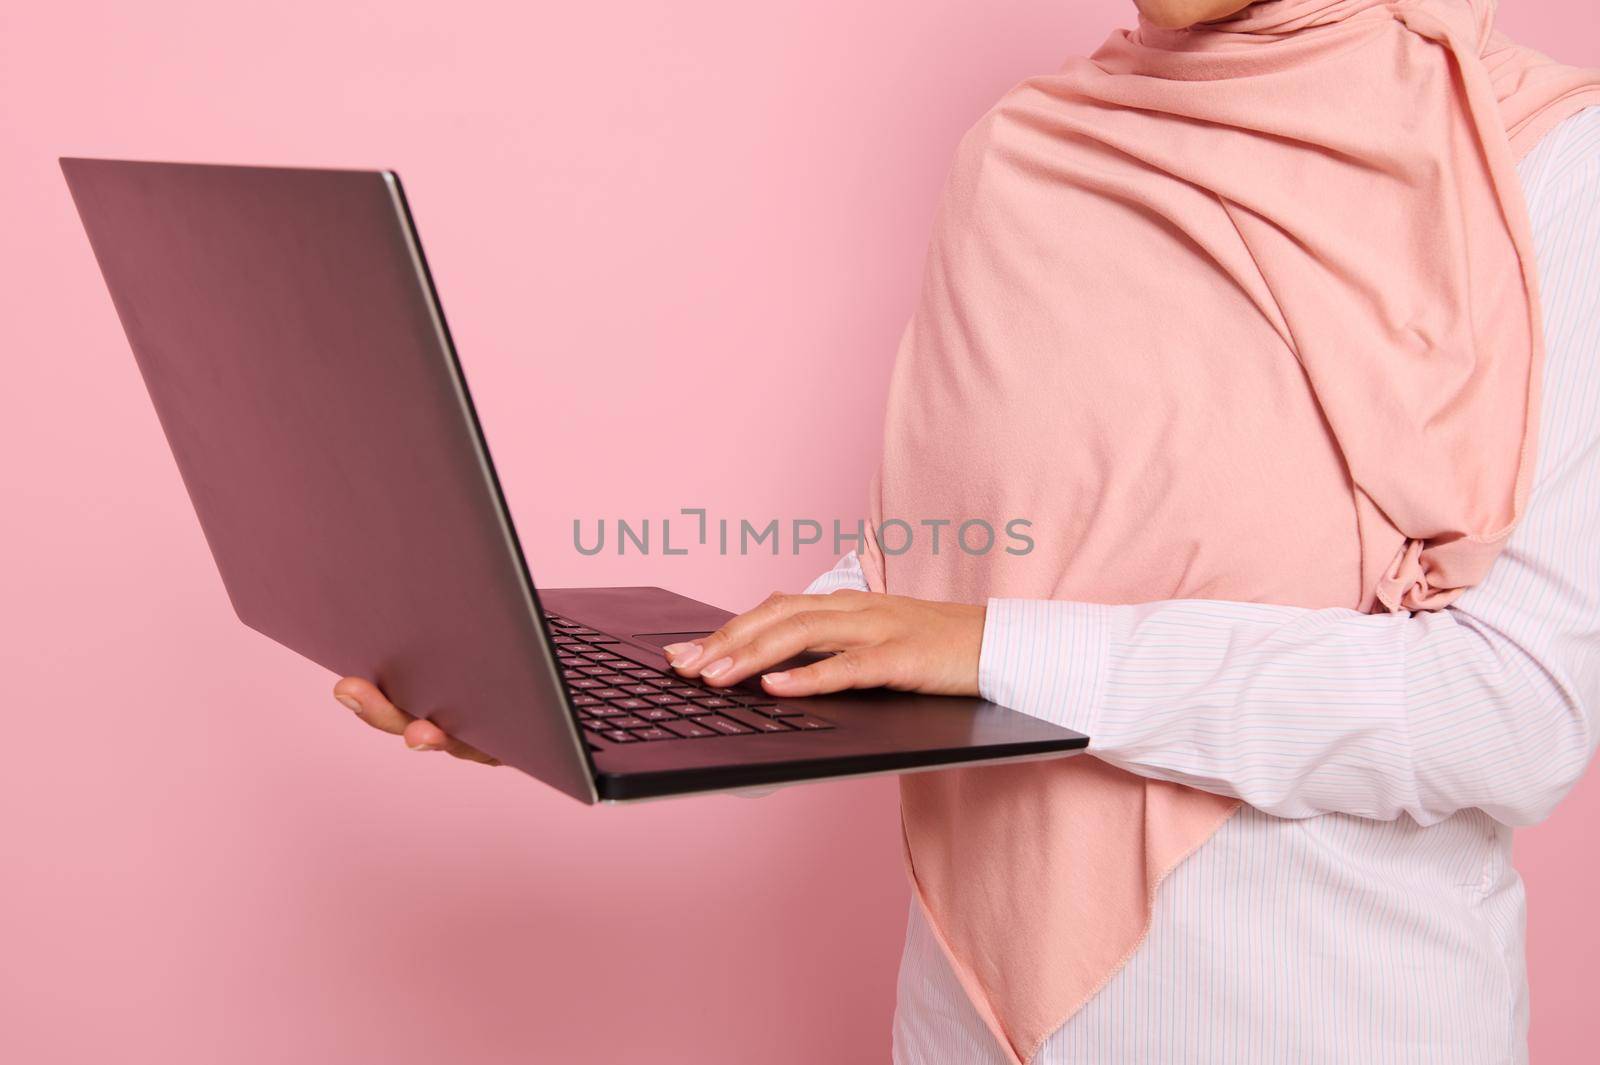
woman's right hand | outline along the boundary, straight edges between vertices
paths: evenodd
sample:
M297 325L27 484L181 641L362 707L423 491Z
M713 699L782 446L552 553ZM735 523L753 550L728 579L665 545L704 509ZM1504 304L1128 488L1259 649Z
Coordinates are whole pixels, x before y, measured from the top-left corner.
M374 684L362 678L344 677L337 682L333 690L335 699L367 724L381 731L401 736L407 748L414 751L445 751L458 758L493 766L501 764L496 759L452 737L428 720L414 717L392 704Z

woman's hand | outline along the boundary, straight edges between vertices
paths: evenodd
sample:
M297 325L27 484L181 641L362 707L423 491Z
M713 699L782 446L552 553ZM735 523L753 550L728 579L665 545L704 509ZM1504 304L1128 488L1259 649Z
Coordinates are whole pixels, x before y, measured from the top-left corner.
M882 687L933 694L977 696L979 662L986 608L851 590L839 590L826 595L772 595L762 605L735 618L701 641L669 645L663 649L676 672L716 686L732 685L805 651L838 653L804 667L762 675L763 690L776 697L797 697L857 688Z
M427 720L414 717L392 704L376 686L364 679L346 676L337 682L333 690L335 698L365 723L382 731L402 736L408 749L415 751L445 751L458 758L490 765L500 765L497 760L470 746L452 738L437 726Z
M673 668L684 676L699 677L712 686L729 686L803 652L839 652L821 661L784 672L763 674L762 687L773 696L798 697L855 688L882 687L933 694L978 695L977 671L986 608L841 589L825 596L774 594L760 606L733 619L702 641L664 647ZM498 760L453 738L431 722L413 716L393 705L375 685L362 678L344 677L333 688L335 698L369 726L403 737L408 750L443 751L468 761L498 766Z

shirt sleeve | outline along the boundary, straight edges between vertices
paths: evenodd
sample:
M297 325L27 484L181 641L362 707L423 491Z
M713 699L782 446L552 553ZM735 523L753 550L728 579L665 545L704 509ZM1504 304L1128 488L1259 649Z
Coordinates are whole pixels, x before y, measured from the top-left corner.
M1113 606L1061 601L990 599L980 660L980 688L985 697L1090 735L1090 753L1132 772L1235 797L1276 816L1295 818L1330 813L1434 823L1461 809L1477 808L1510 825L1542 820L1580 777L1594 752L1600 695L1600 109L1590 109L1562 124L1524 162L1546 330L1543 423L1535 484L1523 518L1487 578L1442 612L1385 614L1196 600Z
M869 590L856 552L850 552L840 558L833 568L817 577L806 589L804 594L826 594L840 589Z

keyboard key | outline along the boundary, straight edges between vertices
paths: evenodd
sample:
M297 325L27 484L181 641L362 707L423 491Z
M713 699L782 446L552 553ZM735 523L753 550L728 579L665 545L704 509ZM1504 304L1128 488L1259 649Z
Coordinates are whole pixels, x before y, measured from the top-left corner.
M710 709L721 709L734 706L732 701L724 697L704 694L695 695L692 700L697 705Z
M567 681L570 688L578 689L595 689L604 687L604 685L599 681L589 677L581 677Z
M573 671L583 675L594 676L600 676L615 675L613 671L609 666L603 665L584 665L578 667Z
M637 698L624 696L608 700L612 706L621 708L630 711L636 711L650 708L652 704Z
M641 740L654 740L678 738L676 734L659 727L650 727L634 730L634 735Z
M607 718L628 713L626 709L615 707L602 703L596 706L585 708L586 712L591 716L598 718Z
M623 730L609 730L603 733L605 738L612 741L621 743L630 742L634 742L638 739L634 734Z
M624 690L633 695L651 695L656 694L657 689L650 685L640 684L631 684L622 686Z
M609 718L607 722L609 728L623 728L632 729L649 727L649 722L637 716L631 715L624 715Z
M618 638L597 634L591 636L585 635L586 642L595 645L616 644L620 642ZM570 630L574 632L579 630Z
M658 692L658 693L643 697L650 703L660 706L672 706L682 704L684 700L676 696Z
M751 728L715 714L712 714L696 718L695 723L705 727L713 729L725 735L742 734L753 732Z
M579 707L587 707L603 705L602 700L590 694L581 694L572 696L572 704Z
M809 730L823 730L835 728L832 723L802 714L802 715L784 717L785 723L798 729Z
M598 698L607 700L625 696L625 693L618 687L602 687L590 688L590 693Z
M653 721L659 721L675 719L679 716L672 710L657 706L637 711L637 716Z
M720 735L717 731L706 728L696 722L685 719L662 722L661 727L682 737L699 738Z

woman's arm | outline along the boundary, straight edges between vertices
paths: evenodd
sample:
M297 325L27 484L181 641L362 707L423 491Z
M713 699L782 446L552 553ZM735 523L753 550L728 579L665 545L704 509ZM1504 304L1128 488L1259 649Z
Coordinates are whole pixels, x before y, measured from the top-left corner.
M979 685L984 697L1089 734L1097 756L1135 772L1237 797L1278 816L1301 817L1336 811L1379 819L1407 813L1424 824L1473 805L1510 824L1528 823L1544 816L1581 774L1595 746L1596 665L1592 645L1600 628L1600 588L1560 582L1546 589L1538 545L1497 565L1493 580L1441 614L1391 615L1193 600L1120 607L1057 601L990 599L980 659ZM805 589L808 596L866 587L859 560L850 553ZM1534 544L1579 546L1576 538L1548 532ZM1562 667L1564 642L1578 649L1573 677ZM1530 604L1542 604L1549 617L1528 617ZM1581 484L1585 471L1577 468L1567 482ZM1585 570L1559 558L1561 569Z
M980 689L986 697L1089 734L1092 754L1131 771L1239 798L1278 817L1308 817L1333 811L1386 820L1406 813L1424 825L1474 806L1511 825L1543 818L1579 777L1595 749L1597 602L1589 596L1587 618L1579 613L1580 598L1544 605L1561 619L1507 634L1461 606L1430 614L1392 616L1193 600L1113 607L1051 601L991 600L980 662Z

